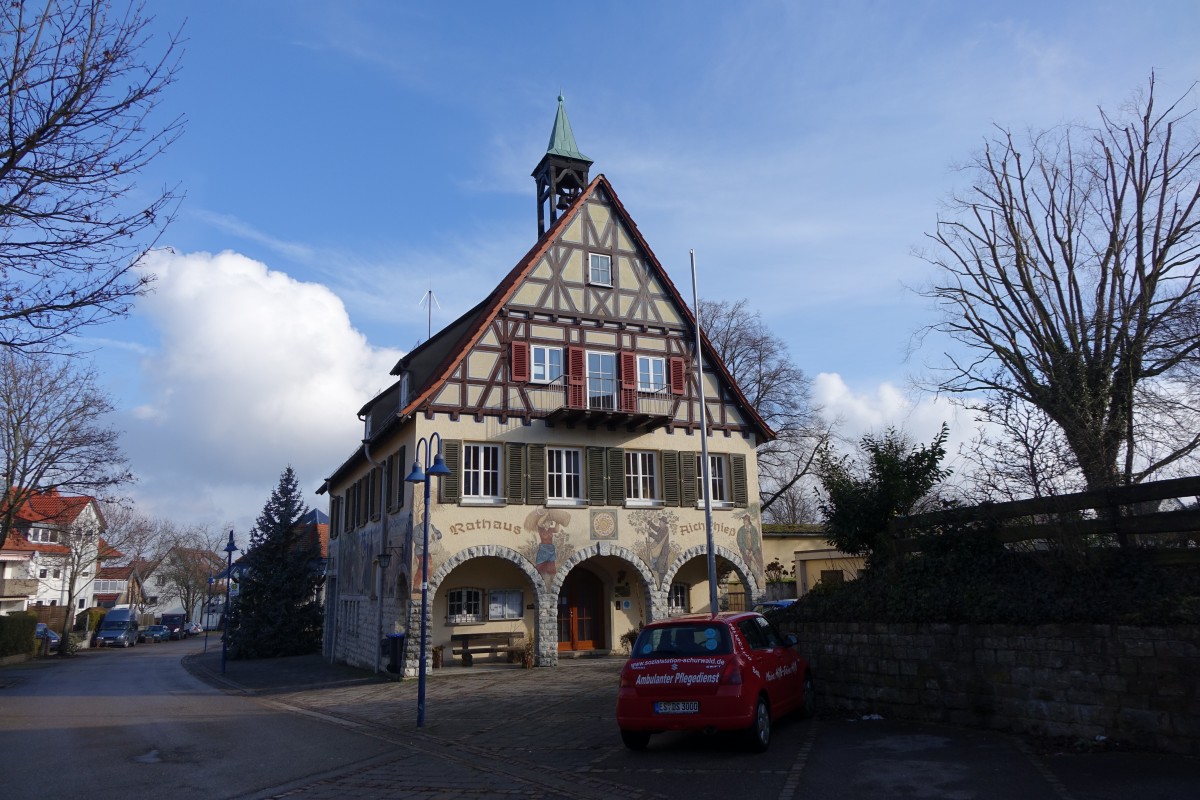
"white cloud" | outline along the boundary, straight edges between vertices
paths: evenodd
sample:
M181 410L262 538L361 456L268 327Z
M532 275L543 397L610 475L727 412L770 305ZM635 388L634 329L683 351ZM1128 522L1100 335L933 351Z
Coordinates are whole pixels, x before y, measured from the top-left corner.
M946 398L927 395L916 397L901 390L889 382L884 382L867 391L854 391L838 373L819 373L813 381L813 399L828 419L839 421L838 434L851 446L858 443L866 434L879 434L891 426L902 432L915 444L930 443L944 422L949 426L945 465L953 467L960 444L967 442L974 436L976 425L971 414L951 404Z
M300 282L259 262L229 251L218 254L158 252L146 266L158 276L155 292L139 303L138 312L158 331L158 348L141 362L146 402L128 412L125 443L140 482L131 490L141 509L153 514L248 528L286 466L291 464L304 488L311 491L350 453L362 430L355 412L390 381L389 370L401 355L400 351L373 348L352 325L341 300L323 285Z

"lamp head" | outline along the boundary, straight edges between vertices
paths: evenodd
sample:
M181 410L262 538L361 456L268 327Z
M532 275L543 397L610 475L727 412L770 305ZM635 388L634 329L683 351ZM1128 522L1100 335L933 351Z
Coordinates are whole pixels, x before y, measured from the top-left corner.
M405 482L416 483L423 483L426 477L419 464L416 460L414 460L411 473L405 478Z
M440 452L435 457L433 465L429 468L429 475L434 476L444 476L452 474L450 470L445 463Z
M231 556L238 549L234 542L234 532L231 530L229 533L229 539L224 551Z
M391 553L382 553L376 557L380 568L386 570L390 565L392 558Z

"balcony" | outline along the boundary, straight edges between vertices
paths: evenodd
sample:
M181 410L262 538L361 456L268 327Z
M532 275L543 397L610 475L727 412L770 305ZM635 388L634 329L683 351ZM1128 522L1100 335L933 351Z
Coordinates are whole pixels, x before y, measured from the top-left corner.
M671 421L674 398L667 388L651 392L637 391L633 409L621 409L618 398L619 387L616 380L591 378L583 388L586 396L586 407L572 407L567 404L567 388L564 377L547 384L528 386L527 393L535 412L544 416L548 425L622 426L631 431L651 431L666 425Z
M29 597L37 593L38 581L35 579L11 579L0 579L0 597L5 598L18 598Z

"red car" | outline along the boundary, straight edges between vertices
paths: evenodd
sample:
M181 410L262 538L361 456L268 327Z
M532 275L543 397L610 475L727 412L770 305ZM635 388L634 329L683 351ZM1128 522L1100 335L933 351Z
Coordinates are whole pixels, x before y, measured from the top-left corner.
M652 733L674 730L744 731L750 747L761 752L769 746L772 721L796 709L806 717L815 713L815 695L809 662L797 652L795 635L782 636L761 614L749 612L725 612L716 614L696 614L650 623L642 630L621 673L617 707L617 720L625 746L633 750L645 749Z

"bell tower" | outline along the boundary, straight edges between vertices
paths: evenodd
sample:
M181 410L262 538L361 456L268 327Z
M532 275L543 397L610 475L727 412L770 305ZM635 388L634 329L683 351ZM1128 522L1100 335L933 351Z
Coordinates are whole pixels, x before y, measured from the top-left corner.
M547 151L532 173L537 183L538 223L538 237L542 237L549 226L555 222L560 212L566 210L588 184L590 167L593 162L579 151L565 110L563 96L559 95L556 116Z

